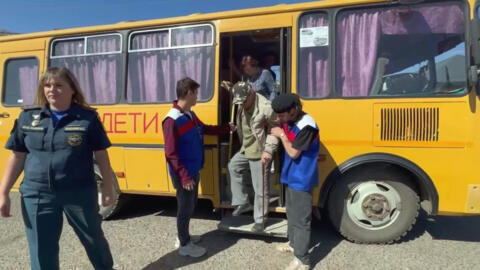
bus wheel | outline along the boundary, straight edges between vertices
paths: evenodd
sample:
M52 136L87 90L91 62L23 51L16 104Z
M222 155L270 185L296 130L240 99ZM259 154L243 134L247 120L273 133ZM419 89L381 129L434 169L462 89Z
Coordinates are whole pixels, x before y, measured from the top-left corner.
M398 240L408 232L416 221L419 211L419 198L408 176L400 171L376 167L370 167L348 173L334 186L328 200L328 207L329 217L333 225L346 239L358 243L368 243L387 244Z
M112 200L113 200L112 204L106 207L102 206L102 194L103 178L97 165L95 165L94 170L95 174L95 178L97 185L98 199L99 213L103 219L108 219L115 215L121 208L125 202L125 198L121 193L119 189L117 181L115 175L113 175L112 183L113 187L113 196Z

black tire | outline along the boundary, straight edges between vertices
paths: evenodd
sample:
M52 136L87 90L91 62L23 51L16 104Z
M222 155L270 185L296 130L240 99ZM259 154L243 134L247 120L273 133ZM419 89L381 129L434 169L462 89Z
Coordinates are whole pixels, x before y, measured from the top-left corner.
M359 168L345 174L333 188L329 195L327 208L330 221L341 235L352 242L368 244L387 244L398 240L411 230L419 214L419 197L409 175L391 166L368 166L370 167Z
M97 190L99 198L98 204L99 208L99 213L104 220L108 219L114 216L122 207L126 202L126 196L121 194L118 184L115 176L112 171L113 177L112 181L113 189L113 203L106 207L102 206L101 201L101 188L103 184L102 180L103 178L99 169L97 165L95 165L94 170L95 174L95 178L97 185Z
M322 213L320 208L313 206L312 207L312 215L317 221L321 221L322 219Z

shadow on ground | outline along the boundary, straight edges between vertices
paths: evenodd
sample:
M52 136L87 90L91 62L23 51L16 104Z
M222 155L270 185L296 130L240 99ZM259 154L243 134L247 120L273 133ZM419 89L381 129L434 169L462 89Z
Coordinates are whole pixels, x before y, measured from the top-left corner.
M215 230L201 235L202 239L201 245L207 249L207 254L200 258L193 258L180 256L177 250L174 250L164 255L154 262L142 269L145 270L155 270L159 269L166 270L170 270L179 268L205 261L216 254L225 250L236 244L239 239L243 239L262 240L269 243L277 243L281 242L281 238L274 238L270 237L231 233L218 230Z
M480 216L465 216L461 217L443 216L438 216L434 217L431 217L424 220L426 224L426 230L433 238L437 240L451 240L455 241L476 242L480 242L480 236L479 232L480 224Z
M480 235L477 230L480 226L480 216L451 217L447 216L429 216L423 210L411 231L396 244L413 241L427 233L431 235L434 240L445 240L475 242L480 242ZM202 235L202 246L206 247L208 251L207 255L201 258L186 258L179 256L176 250L168 253L144 268L148 270L157 269L174 269L201 262L234 245L241 238L253 239L276 243L284 241L285 239L251 235L231 233L215 230ZM128 219L151 215L176 217L176 199L172 197L146 196L131 196L128 203L114 219ZM321 221L312 220L311 262L312 268L326 257L340 242L346 241L333 229L325 215ZM193 218L220 221L221 217L220 212L215 212L210 201L200 199ZM270 214L275 216L285 218L284 214Z
M167 216L172 217L176 217L176 197L147 196L141 195L130 195L127 202L116 215L111 218L111 220L118 220L136 218L144 216L155 215ZM199 199L193 218L197 218L211 220L220 219L220 212L215 212L211 202L208 200Z
M334 229L328 221L328 218L324 217L323 216L322 220L312 220L312 224L311 247L310 253L311 265L312 269L332 251L338 244L344 240Z
M421 211L416 223L410 232L397 243L399 243L411 241L416 239L427 233L435 240L446 240L472 242L480 242L480 235L478 232L478 228L480 228L480 216L429 216L423 211Z

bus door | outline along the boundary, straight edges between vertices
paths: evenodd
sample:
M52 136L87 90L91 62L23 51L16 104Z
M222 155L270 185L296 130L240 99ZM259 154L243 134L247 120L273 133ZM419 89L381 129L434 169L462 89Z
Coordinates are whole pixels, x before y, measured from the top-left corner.
M471 49L472 47L471 53L473 60L473 64L470 69L470 77L471 81L476 82L478 81L478 75L480 71L480 1L476 0L473 10L473 15L471 18L471 35L472 39L471 44L472 44ZM477 92L480 90L477 84Z
M269 70L275 81L277 94L280 93L290 92L290 75L290 55L289 53L291 28L284 27L282 28L276 28L246 31L232 32L222 34L220 40L220 81L228 81L233 84L241 80L243 76L242 71L240 66L240 62L245 55L251 55L258 61L261 68ZM231 198L227 167L228 161L236 152L240 147L237 136L234 136L231 143L228 137L222 139L221 161L222 173L221 200L222 204L226 205L230 204ZM271 180L269 192L274 194L270 207L284 207L284 198L281 185L280 186L278 177L280 167L278 157L274 163L274 167L272 170L273 176ZM221 123L228 123L236 118L231 115L236 111L231 109L231 100L228 92L224 89L220 89L219 107L220 119Z
M285 14L268 15L237 18L222 21L219 27L220 35L219 82L228 81L233 84L242 80L243 76L240 63L244 56L250 55L257 61L260 68L269 70L274 78L277 93L290 92L290 66L291 15ZM231 194L227 164L231 157L239 150L240 146L239 140L235 136L231 139L226 137L221 140L221 163L220 189L221 207L231 207ZM269 205L270 212L285 212L284 191L279 181L279 174L281 166L277 157L275 159L270 179L268 194L270 198ZM219 229L244 233L252 233L250 229L253 225L252 213L237 217L224 217L219 225ZM234 112L231 108L231 101L230 94L224 89L220 89L219 100L219 118L222 123L226 123L235 118ZM273 236L286 236L286 221L269 217L269 221L262 234ZM252 197L253 204L253 188L250 188Z
M39 75L39 72L43 70L44 58L44 50L36 50L34 51L10 52L0 54L0 79L2 103L0 109L0 136L2 141L6 142L14 125L15 120L19 115L21 111L21 107L33 104L36 92ZM11 152L2 147L0 150L0 166L2 171ZM20 181L17 181L13 188L18 188Z

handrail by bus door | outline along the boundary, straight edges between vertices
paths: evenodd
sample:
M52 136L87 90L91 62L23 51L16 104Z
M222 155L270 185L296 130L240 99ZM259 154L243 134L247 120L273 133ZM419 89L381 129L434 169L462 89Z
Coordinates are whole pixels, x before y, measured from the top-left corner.
M235 104L233 104L232 93L231 89L229 89L229 93L230 99L229 98L230 104L230 120L229 124L233 124L235 119L234 117L235 113ZM230 160L232 156L233 144L233 132L230 128L229 137L228 160ZM229 48L230 46L229 57L230 62L233 58L233 37L230 37ZM233 69L230 68L230 81L233 81Z

